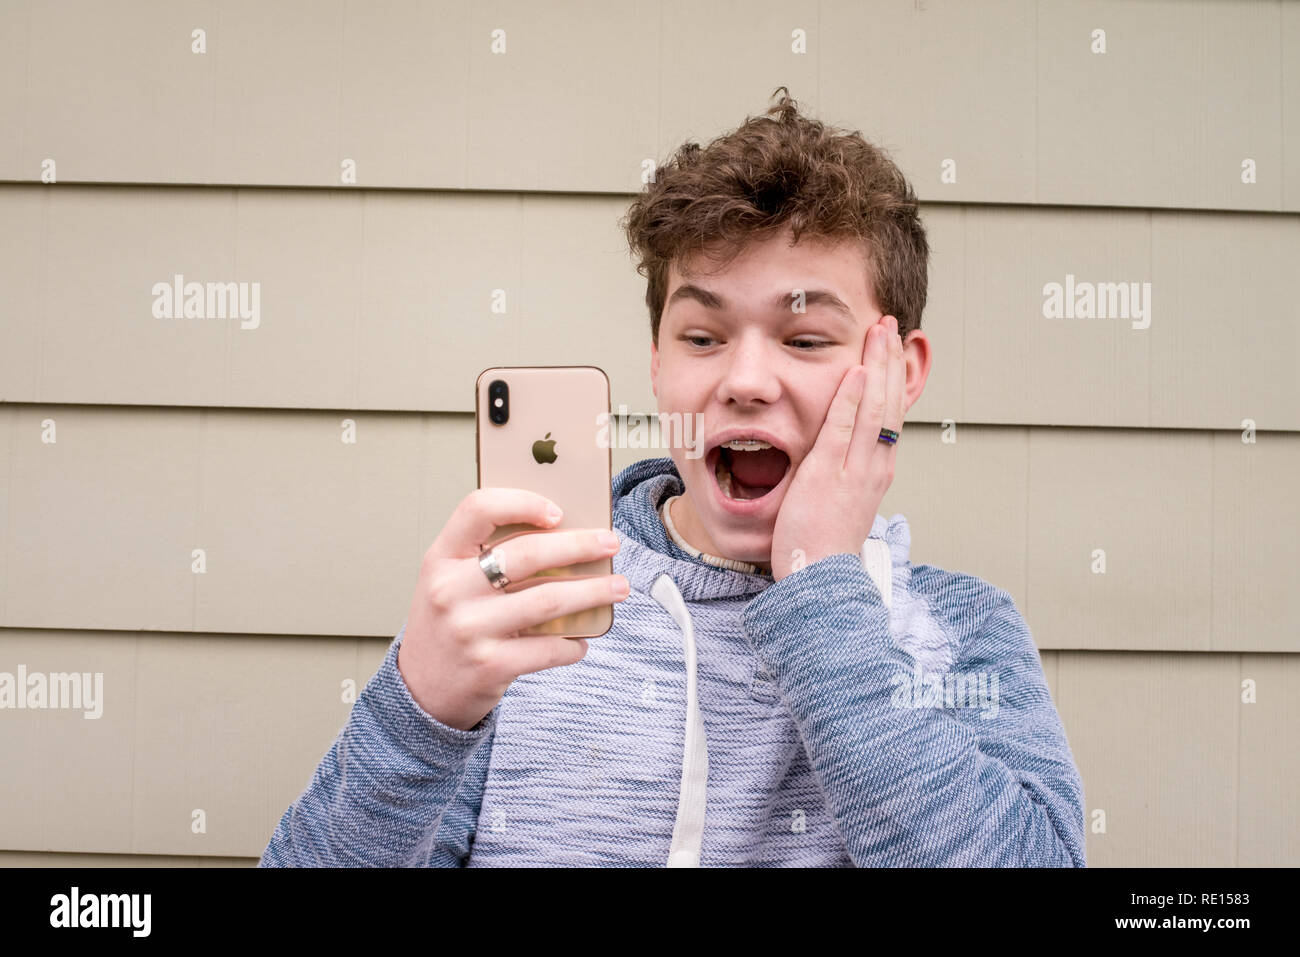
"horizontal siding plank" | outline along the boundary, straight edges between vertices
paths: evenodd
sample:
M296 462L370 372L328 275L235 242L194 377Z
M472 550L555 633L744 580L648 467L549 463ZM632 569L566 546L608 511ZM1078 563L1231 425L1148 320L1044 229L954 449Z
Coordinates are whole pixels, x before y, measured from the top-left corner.
M1246 867L1295 867L1300 865L1300 827L1294 813L1294 797L1300 787L1300 757L1293 743L1300 721L1300 655L1138 654L1055 651L1059 670L1052 691L1084 783L1089 825L1088 860L1089 866ZM1105 833L1094 831L1093 822L1099 812L1105 815ZM1243 682L1252 681L1253 702L1243 701Z
M839 126L860 130L868 140L890 151L923 199L962 202L1034 202L1037 183L1036 17L1034 0L994 0L977 4L951 0L928 0L923 4L894 0L872 3L835 0L822 3L820 30L823 38L819 114ZM727 110L734 114L746 88L724 88L727 95L714 109L721 124ZM1094 196L1104 191L1103 184L1077 183L1079 196Z
M4 671L25 664L28 674L78 672L103 676L99 718L87 719L81 709L7 709L3 716L12 731L0 737L0 756L11 771L0 817L0 846L10 850L234 857L260 856L284 808L301 791L347 718L352 702L343 700L347 681L359 692L381 661L388 642L356 639L293 639L233 636L0 631Z
M1292 211L1300 210L1300 3L1286 2L1282 4L1282 26L1280 32L1280 41L1282 46L1283 148L1284 165L1282 171L1284 199L1283 208Z
M1241 702L1249 681L1253 703L1241 703L1241 733L1238 770L1239 796L1237 827L1239 851L1235 865L1246 867L1295 867L1300 864L1300 819L1295 812L1296 795L1300 792L1300 754L1295 737L1300 726L1300 655L1281 655L1241 655L1237 700Z
M18 627L392 636L404 620L421 557L460 500L475 487L473 418L465 415L11 406L3 419L10 467L1 478L9 504L3 625ZM1200 432L1005 428L914 424L900 447L896 478L879 511L905 514L913 534L913 561L979 576L1012 594L1041 648L1269 651L1297 650L1300 612L1292 601L1296 516L1289 478L1300 465L1300 435L1267 433L1253 445ZM667 448L614 448L615 470ZM1105 551L1105 573L1094 572L1097 548ZM40 441L52 419L58 442Z
M9 589L9 550L12 476L10 443L17 432L13 424L18 414L18 407L0 405L0 626L7 620L7 597Z
M1282 147L1282 46L1278 39L1284 4L1277 2L1185 2L1181 0L1149 0L1139 3L1037 3L1037 202L1127 206L1291 210L1299 197L1282 195L1285 162ZM1242 163L1248 159L1256 164L1257 182L1242 183ZM1105 31L1106 53L1093 53L1093 31Z
M29 32L30 4L20 3L0 3L0 179L15 178L39 179L39 171L22 174L21 132L27 103L26 83L29 57ZM0 243L5 240L0 234Z
M394 634L401 624L421 557L452 505L474 486L473 428L442 417L426 430L418 417L292 413L258 416L195 410L116 411L66 407L45 415L24 407L13 422L7 615L30 626L344 634ZM58 442L40 441L44 419L53 419ZM348 420L355 423L356 444L344 444ZM425 517L425 507L444 516L436 525Z
M1240 720L1236 689L1240 666L1236 656L1212 654L1144 654L1061 652L1054 698L1084 785L1089 867L1161 866L1176 867L1232 867L1239 864L1237 823L1241 789L1237 767ZM1298 781L1294 751L1278 747L1293 731L1273 724L1271 754L1284 765L1279 775L1289 780L1292 793ZM1268 821L1275 826L1290 814L1286 792L1257 795L1257 807L1268 807ZM1300 845L1282 850L1293 864L1300 861ZM1272 656L1257 657L1261 672Z
M1213 443L1211 434L1123 430L1089 435L1078 430L1029 430L1027 474L1027 618L1059 647L1209 650L1214 619L1211 613ZM1284 637L1269 628L1248 641L1272 643Z
M1300 620L1287 610L1295 606L1297 569L1300 565L1300 502L1294 493L1300 470L1300 442L1275 440L1260 436L1255 443L1244 443L1239 433L1216 433L1213 438L1213 514L1211 522L1197 521L1204 516L1189 514L1192 526L1210 530L1213 537L1212 649L1233 650L1247 647L1260 651L1294 651L1300 648ZM1256 636L1247 645L1246 635Z
M1290 71L1300 50L1294 3L1233 1L1053 4L1008 0L972 5L961 0L765 1L748 4L741 19L729 4L573 0L543 7L515 0L487 8L464 2L325 0L135 3L108 8L91 0L6 4L0 95L0 180L39 181L44 160L55 159L61 181L339 187L344 162L355 163L357 185L373 188L493 189L622 193L639 188L643 160L663 158L685 139L705 141L766 108L771 90L784 83L807 108L836 125L861 130L893 152L925 200L1300 211L1294 118L1300 97ZM1241 183L1241 162L1257 164L1257 182ZM195 29L205 30L206 53L191 52ZM1106 30L1106 53L1092 52L1097 28ZM946 161L956 163L956 181L941 176Z
M15 291L1 303L0 399L22 402L471 412L473 378L489 365L594 364L608 371L615 408L653 409L644 293L616 224L627 202L607 197L280 191L0 186L0 217L14 228L1 230L0 285ZM932 301L923 321L935 358L926 390L910 412L910 421L1218 429L1300 430L1300 306L1289 288L1290 263L1300 259L1300 216L935 206L924 210L933 248ZM247 317L157 318L153 310L178 275L187 283L236 284ZM1127 315L1089 318L1048 317L1053 282L1075 302L1111 283L1138 290ZM1118 285L1099 296L1109 313L1125 307ZM1224 323L1224 287L1232 288L1234 319Z
M1158 308L1167 321L1150 324L1149 425L1176 429L1188 420L1211 421L1224 428L1244 428L1246 419L1263 429L1265 422L1292 422L1300 412L1300 301L1294 293L1295 247L1300 240L1300 216L1253 216L1244 221L1234 214L1214 213L1192 216L1178 213L1152 215L1150 241L1153 294L1162 297Z
M22 710L4 715L17 731L0 737L0 755L15 785L0 797L0 863L66 863L116 865L179 863L184 860L243 867L258 859L285 808L299 795L349 715L341 687L350 679L360 689L378 666L390 640L0 631L0 668L24 663L30 672L103 672L103 715L92 721L71 710ZM1295 732L1300 656L1050 651L1043 654L1044 670L1085 786L1089 866L1295 866L1300 863L1300 840L1290 808L1300 775L1295 752L1283 746ZM1240 704L1240 681L1247 676L1257 683L1258 703ZM192 833L194 809L205 811L206 832ZM1098 811L1105 812L1105 832L1091 830Z
M1064 298L1071 282L1150 282L1150 220L1147 215L1120 211L966 210L962 237L966 294L960 320L965 325L963 350L964 420L1005 423L1117 425L1148 425L1147 371L1152 329L1133 328L1144 319L1046 317L1044 286L1057 283ZM1163 309L1151 324L1197 322L1195 313L1174 314ZM944 353L937 347L936 368L945 361Z
M5 58L13 72L11 120L0 125L0 178L41 181L45 163L52 160L58 182L211 182L213 148L233 131L214 124L213 97L217 49L206 55L191 54L191 31L201 27L215 33L216 5L204 0L179 0L175 3L138 0L112 6L79 0L23 1L3 4L13 58ZM309 60L309 43L299 42L290 58L302 68ZM310 34L313 18L304 16L301 30ZM303 109L308 90L303 88L295 97Z
M197 547L195 521L199 494L200 412L191 410L139 409L124 413L71 407L41 410L18 406L10 417L9 538L7 551L6 616L33 626L110 627L192 630L197 575L190 573L191 549Z

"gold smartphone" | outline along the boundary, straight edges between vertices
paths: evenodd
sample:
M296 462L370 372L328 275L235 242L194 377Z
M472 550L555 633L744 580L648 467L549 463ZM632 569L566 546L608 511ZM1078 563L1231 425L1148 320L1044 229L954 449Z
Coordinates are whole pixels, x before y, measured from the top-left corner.
M500 526L483 546L493 545L521 534L547 534L558 529L612 528L611 496L612 456L609 440L610 386L605 372L594 366L499 367L483 370L475 383L477 486L523 488L539 493L559 505L564 514L560 524L548 529L525 523ZM613 602L550 620L520 634L590 638L605 634L613 624ZM560 578L571 579L612 575L612 557L548 570L521 581L513 581L503 590L514 592Z

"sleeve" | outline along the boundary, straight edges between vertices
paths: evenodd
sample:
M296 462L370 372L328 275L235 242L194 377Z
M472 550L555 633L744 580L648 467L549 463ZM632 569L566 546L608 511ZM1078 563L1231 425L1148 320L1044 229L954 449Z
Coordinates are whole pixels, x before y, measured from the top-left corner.
M746 605L742 621L747 642L770 667L797 725L813 769L854 863L860 866L1085 867L1083 787L1028 629L1007 592L998 592L996 602L957 652L952 673L923 677L913 656L891 636L887 608L858 555L836 554L815 562L769 587ZM970 613L982 613L989 605L971 603ZM977 698L980 707L956 707Z
M390 646L381 666L354 703L347 723L321 762L305 790L284 813L260 861L262 867L345 867L462 866L471 844L499 705L469 731L447 727L424 711L412 697L396 664L405 626Z

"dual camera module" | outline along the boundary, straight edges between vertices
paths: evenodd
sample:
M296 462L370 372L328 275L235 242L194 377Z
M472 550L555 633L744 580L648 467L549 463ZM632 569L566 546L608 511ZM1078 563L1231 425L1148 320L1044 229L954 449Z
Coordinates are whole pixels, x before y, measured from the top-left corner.
M507 382L498 379L491 382L488 388L489 417L491 422L498 425L504 425L509 419L509 396Z

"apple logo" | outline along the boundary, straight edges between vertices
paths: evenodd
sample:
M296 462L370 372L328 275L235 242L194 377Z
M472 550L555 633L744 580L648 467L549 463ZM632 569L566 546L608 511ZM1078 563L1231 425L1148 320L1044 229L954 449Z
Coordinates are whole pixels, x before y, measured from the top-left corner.
M548 464L553 463L558 459L553 447L556 445L556 440L550 438L551 433L547 432L543 440L538 440L533 443L532 450L533 457L540 464Z

